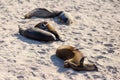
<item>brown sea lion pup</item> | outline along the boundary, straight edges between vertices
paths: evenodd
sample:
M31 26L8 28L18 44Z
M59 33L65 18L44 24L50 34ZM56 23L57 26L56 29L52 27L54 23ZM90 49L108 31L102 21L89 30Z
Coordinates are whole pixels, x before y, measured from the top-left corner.
M49 23L44 21L45 22L41 22L36 25L35 24L35 28L37 28L51 32L53 34L54 34L58 41L63 41L64 42L60 37L58 33L53 26Z
M57 48L56 52L56 56L64 60L65 60L64 63L64 67L69 68L70 67L75 70L78 71L97 71L98 70L96 66L97 65L91 64L85 64L84 61L84 57L82 53L77 49L73 48L75 47L69 46L61 46Z
M36 17L41 18L53 18L57 16L62 12L60 11L50 11L44 8L36 8L34 9L26 14L25 13L25 17L24 15L25 19L28 18Z
M35 28L31 28L24 30L23 28L19 27L19 32L21 35L34 40L43 41L47 41L45 42L51 41L55 41L56 39L56 38L52 33L45 31L41 29Z

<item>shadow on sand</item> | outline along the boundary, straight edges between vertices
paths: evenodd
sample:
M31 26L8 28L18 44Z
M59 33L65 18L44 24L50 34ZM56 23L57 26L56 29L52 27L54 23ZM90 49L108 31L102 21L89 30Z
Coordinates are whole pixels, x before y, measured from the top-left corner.
M64 61L63 60L58 58L56 55L52 55L51 58L52 61L54 65L58 67L58 69L59 67L58 72L62 73L60 72L65 72L69 69L68 68L64 68Z
M42 41L38 41L30 39L27 38L22 36L19 34L14 34L14 36L15 36L22 41L30 44L47 44L45 43L49 44L53 42L53 41L46 42Z

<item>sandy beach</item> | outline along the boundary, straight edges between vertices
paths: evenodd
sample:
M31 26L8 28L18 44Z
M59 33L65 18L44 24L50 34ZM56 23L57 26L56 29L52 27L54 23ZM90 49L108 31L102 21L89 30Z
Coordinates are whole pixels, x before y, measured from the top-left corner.
M0 37L0 80L120 80L120 0L0 0ZM63 60L62 60L55 56L55 52L57 48L62 45L70 45L76 47L87 57L86 60L97 65L99 71L98 72L94 71L95 72L79 71L77 72L70 68L64 68L63 65L64 64ZM18 33L18 26L25 28L32 27L33 27L38 23L43 21L46 21L52 24L55 29L57 30L61 37L65 42L56 41L52 42L41 42L33 40L31 40L22 36ZM35 8L45 8L50 10L65 11L71 14L74 20L73 24L69 25L62 25L58 24L52 19L35 18L33 19L24 19L24 15Z

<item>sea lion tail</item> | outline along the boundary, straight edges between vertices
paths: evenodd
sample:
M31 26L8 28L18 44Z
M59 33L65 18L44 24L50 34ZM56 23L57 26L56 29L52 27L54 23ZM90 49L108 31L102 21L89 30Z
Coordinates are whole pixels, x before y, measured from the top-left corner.
M23 35L24 29L19 26L18 25L19 31L19 32L22 36Z

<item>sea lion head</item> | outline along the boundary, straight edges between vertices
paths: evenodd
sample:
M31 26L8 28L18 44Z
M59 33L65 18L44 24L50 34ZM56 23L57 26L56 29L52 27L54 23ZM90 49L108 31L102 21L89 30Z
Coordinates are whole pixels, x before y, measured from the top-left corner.
M44 21L45 22L41 22L36 25L35 28L38 28L43 30L47 30L48 31L47 27L46 27L48 24L48 22Z
M73 19L71 15L67 12L61 12L61 13L58 17L58 21L63 24L69 25L73 23Z
M22 35L24 35L24 29L20 27L18 27L19 29L19 33Z

